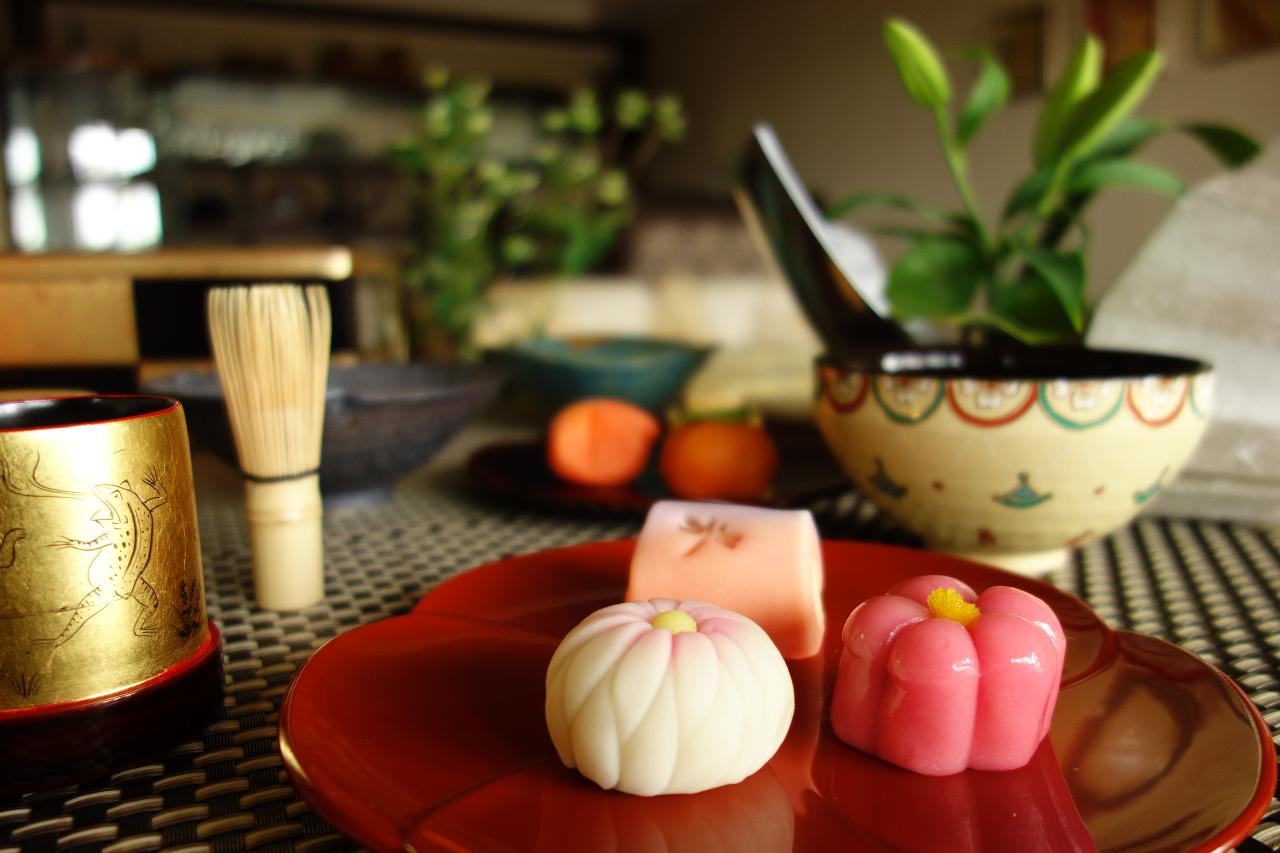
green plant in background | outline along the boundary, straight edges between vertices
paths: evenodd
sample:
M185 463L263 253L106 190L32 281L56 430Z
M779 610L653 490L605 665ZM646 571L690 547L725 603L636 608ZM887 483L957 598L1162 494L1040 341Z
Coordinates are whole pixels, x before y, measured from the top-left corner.
M585 89L575 92L565 106L547 111L542 120L547 137L536 151L536 161L541 179L534 191L521 198L516 205L519 226L529 240L526 262L536 269L567 277L580 276L594 267L615 244L620 232L636 214L632 187L664 143L682 140L686 123L680 100L670 95L653 98L641 90L623 90L615 99L612 111L606 112L595 92Z
M452 358L465 353L468 335L485 289L499 272L497 221L512 199L535 188L539 178L533 170L513 167L488 155L487 146L493 123L488 84L482 81L449 82L446 71L433 71L426 76L431 93L422 111L417 134L393 148L394 157L414 179L415 202L420 211L422 232L404 274L410 330L419 355L437 358Z
M951 84L945 67L929 40L909 22L891 18L884 27L884 40L904 89L913 101L933 114L945 159L963 205L962 212L941 211L899 194L860 193L835 204L828 214L833 220L870 206L907 210L928 224L924 227L875 229L880 233L907 240L910 245L891 270L886 294L898 319L921 318L970 330L995 329L1027 344L1080 343L1092 309L1085 294L1089 237L1081 216L1099 189L1114 187L1178 196L1184 191L1182 183L1165 169L1131 158L1142 145L1165 131L1181 131L1204 144L1226 167L1237 168L1258 153L1259 143L1237 130L1212 124L1171 125L1132 114L1159 74L1161 55L1153 51L1135 54L1103 77L1101 44L1090 35L1081 42L1041 109L1032 146L1032 172L1010 192L998 224L992 229L981 218L969 176L966 149L990 116L1002 108L1011 90L1008 74L988 49L974 50L969 57L978 63L978 75L957 115L953 116Z
M619 93L611 113L605 113L596 94L588 89L575 92L563 107L548 111L542 120L546 137L527 161L512 162L495 157L489 148L493 122L487 82L450 80L445 70L427 74L428 97L416 133L393 148L393 156L412 178L422 230L404 274L408 319L417 354L438 359L469 355L470 331L489 283L508 270L576 277L590 270L606 255L635 213L634 182L664 142L682 138L686 121L679 100L670 96L654 98L636 89Z

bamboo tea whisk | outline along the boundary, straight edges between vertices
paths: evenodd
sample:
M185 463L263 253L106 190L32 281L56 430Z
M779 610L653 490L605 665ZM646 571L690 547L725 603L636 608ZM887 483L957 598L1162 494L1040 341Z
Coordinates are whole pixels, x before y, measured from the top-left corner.
M207 301L210 335L246 487L246 514L250 529L255 595L259 607L289 611L314 604L323 598L323 550L319 470L331 333L330 307L324 286L273 284L212 288Z

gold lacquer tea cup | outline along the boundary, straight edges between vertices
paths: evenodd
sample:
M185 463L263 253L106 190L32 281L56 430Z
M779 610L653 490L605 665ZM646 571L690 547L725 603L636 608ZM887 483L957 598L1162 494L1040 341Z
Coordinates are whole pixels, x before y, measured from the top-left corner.
M34 783L57 779L92 751L95 769L158 744L166 731L207 715L210 697L221 685L220 637L206 616L196 511L185 418L178 402L166 398L138 396L83 396L0 403L0 766L24 767Z

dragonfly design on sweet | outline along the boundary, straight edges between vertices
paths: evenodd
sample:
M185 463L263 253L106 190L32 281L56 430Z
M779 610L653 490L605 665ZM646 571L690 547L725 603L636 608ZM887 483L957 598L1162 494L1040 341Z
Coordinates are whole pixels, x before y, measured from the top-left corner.
M689 516L685 518L679 529L684 532L693 534L698 537L694 544L682 555L686 557L691 556L710 543L718 544L730 550L736 548L744 538L744 534L730 529L726 523L710 518L703 520Z

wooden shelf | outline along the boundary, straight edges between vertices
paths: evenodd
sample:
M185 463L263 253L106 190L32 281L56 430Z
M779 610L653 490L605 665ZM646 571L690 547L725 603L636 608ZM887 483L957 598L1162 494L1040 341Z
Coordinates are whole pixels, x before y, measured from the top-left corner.
M226 279L267 280L272 278L340 281L351 277L354 267L354 252L345 246L174 248L134 254L53 253L34 255L10 253L0 254L0 286L16 281L121 277L133 281L143 279Z
M172 249L135 254L0 254L0 368L25 368L137 366L141 362L196 358L206 352L201 288L220 281L315 281L327 283L335 297L335 346L358 348L356 279L394 276L394 260L372 252L356 252L344 246L320 246Z

